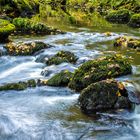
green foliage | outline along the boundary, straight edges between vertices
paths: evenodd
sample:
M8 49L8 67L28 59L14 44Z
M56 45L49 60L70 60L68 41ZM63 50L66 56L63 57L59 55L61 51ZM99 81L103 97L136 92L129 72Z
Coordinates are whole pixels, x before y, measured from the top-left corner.
M129 23L127 24L132 27L139 28L140 26L140 14L134 14L131 18Z
M8 21L6 20L0 19L0 42L4 42L8 40L8 36L15 30L15 26Z
M114 0L100 0L100 2L97 0L100 6L106 9L109 8L117 10L126 9L130 10L134 12L139 12L135 9L140 6L140 2L137 0L116 0L118 1Z
M125 9L121 10L115 11L111 11L106 17L107 20L114 23L128 23L130 19L130 17L131 15L129 10Z
M117 54L117 55L102 57L98 59L94 60L91 60L86 62L82 65L75 71L72 79L69 84L69 86L72 90L73 89L77 91L81 91L84 88L88 86L89 84L94 83L99 81L104 80L108 78L113 78L115 77L124 75L132 73L131 72L131 70L132 68L130 64L130 60L127 58L121 55Z
M59 52L54 56L49 59L46 63L48 65L56 64L57 65L64 62L75 63L76 63L77 59L77 57L72 53L68 51L61 51Z
M29 16L33 15L31 14L39 13L39 0L0 0L0 5L2 5L0 9L2 9L0 10L7 14L13 14L14 17L16 17L20 15L25 16L23 17ZM7 8L9 7L10 9Z
M39 34L49 34L54 33L54 34L58 31L52 28L49 28L49 27L42 23L36 22L31 20L27 18L19 18L21 17L13 19L13 22L11 22L15 25L17 32L25 34L25 33L29 33L34 34L32 33Z
M65 71L62 71L54 76L52 78L47 81L47 85L52 86L67 86L69 82L72 77L73 74L67 70L63 70Z

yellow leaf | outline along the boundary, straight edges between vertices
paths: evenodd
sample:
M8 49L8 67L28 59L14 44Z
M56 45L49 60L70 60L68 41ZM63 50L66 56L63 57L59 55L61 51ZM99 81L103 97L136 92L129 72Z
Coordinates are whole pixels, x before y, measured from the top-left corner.
M119 98L121 95L121 94L118 90L116 94Z

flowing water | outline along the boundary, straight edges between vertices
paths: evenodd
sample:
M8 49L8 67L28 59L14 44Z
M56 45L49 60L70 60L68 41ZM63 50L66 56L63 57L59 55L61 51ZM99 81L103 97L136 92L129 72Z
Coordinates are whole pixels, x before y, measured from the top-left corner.
M140 108L138 104L133 112L126 110L118 110L113 112L99 113L95 115L87 116L80 111L77 101L79 94L75 93L67 88L46 87L27 88L29 89L22 91L4 91L0 92L0 140L108 140L140 140ZM67 32L66 34L58 35L53 35L40 37L18 36L13 38L14 42L40 40L52 45L53 47L40 52L33 56L0 56L0 85L7 83L18 81L23 81L29 79L34 79L45 78L47 79L65 68L73 72L80 64L90 59L94 59L111 53L121 52L128 56L132 56L133 60L133 73L134 74L118 78L121 81L129 80L135 83L138 91L140 91L140 52L130 49L113 48L113 40L123 34L135 37L140 38L140 29L132 29L124 25L116 25L109 27L86 27L84 26L80 27L63 25L63 27ZM45 55L49 57L61 50L67 50L75 53L79 58L78 62L74 65L66 63L58 65L47 66L41 62ZM103 33L108 31L112 32L112 36L107 36ZM3 45L5 44L0 44L0 49L4 51Z

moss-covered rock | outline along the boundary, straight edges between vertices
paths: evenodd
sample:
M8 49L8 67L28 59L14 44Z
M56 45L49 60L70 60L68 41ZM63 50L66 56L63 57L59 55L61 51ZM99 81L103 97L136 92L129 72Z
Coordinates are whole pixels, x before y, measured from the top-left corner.
M47 81L45 81L43 82L42 80L42 86L44 82L44 86L46 82L46 85L51 86L58 86L63 87L67 86L70 81L70 79L71 79L73 74L67 70L63 70L65 71L62 71L59 73L55 75Z
M91 113L98 111L102 111L110 109L114 109L118 108L120 109L124 108L131 109L132 105L132 104L129 100L127 96L123 96L124 94L127 95L127 91L123 89L122 91L122 86L123 88L125 87L121 85L123 84L118 82L117 81L112 79L108 79L108 80L101 81L96 83L94 83L90 85L82 91L82 92L79 97L79 101L81 109L86 113L93 112ZM121 90L120 88L121 86Z
M129 26L137 28L140 28L140 14L134 14L131 18L128 24Z
M129 10L124 9L124 10L113 11L109 12L107 16L106 17L106 18L109 22L118 23L124 24L129 22L131 15Z
M0 9L2 12L3 13L4 13L10 16L15 17L21 16L24 17L31 17L33 14L38 13L39 13L39 0L30 0L32 1L28 0L0 0Z
M118 38L117 38L114 43L114 46L117 47L128 47L138 50L140 49L140 39L133 38L131 37L123 36Z
M5 85L0 86L0 91L9 90L24 90L28 88L29 87L36 87L36 81L34 80L29 80L25 82L11 83L9 83Z
M119 76L130 74L132 68L130 64L129 58L127 58L119 54L115 54L117 55L113 55L99 58L95 60L91 60L86 62L82 65L75 71L72 79L69 84L69 87L74 90L79 91L80 91L92 83L107 79L108 78L113 78Z
M45 24L33 21L27 18L19 18L21 17L13 19L13 22L11 22L15 25L16 29L16 32L19 33L24 34L28 33L33 34L45 34L49 35L52 34L65 33L61 31L53 28L49 27L46 25Z
M37 42L25 43L15 43L11 42L6 45L5 47L7 50L9 55L32 55L39 51L43 49L49 48L51 46L49 45L39 41L35 41Z
M46 64L49 65L55 64L56 65L60 64L64 62L74 63L72 64L76 63L77 59L78 59L72 52L66 51L61 51L59 52L55 55L46 61Z
M15 26L8 21L6 20L0 19L0 42L7 42L8 40L8 36L15 30Z

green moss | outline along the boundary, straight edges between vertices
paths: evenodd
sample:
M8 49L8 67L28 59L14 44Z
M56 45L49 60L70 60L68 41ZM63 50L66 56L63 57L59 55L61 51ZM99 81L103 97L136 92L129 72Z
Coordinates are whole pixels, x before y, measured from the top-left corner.
M138 39L133 38L131 37L124 36L117 38L114 43L114 46L117 47L129 47L134 49L138 49L139 51L140 47L140 40Z
M129 58L127 58L121 55L117 54L117 55L108 56L99 58L100 59L92 60L86 62L82 65L75 71L72 79L69 84L69 86L72 90L73 89L77 91L81 91L84 88L88 86L89 84L94 83L98 81L104 80L108 78L113 78L119 76L130 74L131 72L132 67L131 67Z
M30 80L28 80L27 83L28 87L36 87L36 81L32 79Z
M125 90L120 89L119 85L121 84L121 83L115 80L111 79L107 79L107 80L102 81L95 83L94 83L90 85L86 88L84 89L80 95L78 101L79 99L80 106L82 110L86 113L92 112L93 113L97 111L104 111L110 109L114 109L118 108L120 109L124 108L131 109L132 105L128 97L125 97L121 95L124 94L124 93L128 95L127 91Z
M31 0L33 1L27 0L1 0L0 3L0 5L3 5L1 6L0 7L1 10L3 14L4 13L10 16L12 15L12 17L16 17L20 16L25 17L31 17L33 14L38 13L39 13L39 9L40 5L39 0Z
M47 85L52 86L67 86L69 82L72 77L73 74L67 70L63 70L65 71L62 71L54 76L52 78L47 81Z
M140 28L140 14L134 14L131 18L129 23L128 24L129 26L137 28Z
M0 42L6 42L8 40L8 36L15 30L15 26L8 21L6 20L0 19Z
M16 43L18 44L11 42L7 44L6 44L5 48L7 49L9 55L32 55L39 51L43 49L49 48L50 47L49 45L39 41L35 41L37 42L25 43Z
M5 85L1 86L0 87L0 91L9 90L24 90L28 88L29 87L36 87L36 81L34 80L29 80L25 82L11 83L9 83Z
M62 51L58 52L55 56L52 57L48 60L47 60L46 64L49 65L56 64L57 65L63 63L63 62L76 63L77 59L77 57L72 53L68 51Z
M17 33L26 34L26 33L33 34L49 34L47 35L53 34L64 33L56 29L49 27L46 25L42 23L33 21L27 18L19 18L21 17L13 19L13 24L15 25Z
M106 17L106 19L111 22L116 23L128 23L130 19L130 17L131 15L129 10L123 9L125 10L111 11Z

